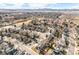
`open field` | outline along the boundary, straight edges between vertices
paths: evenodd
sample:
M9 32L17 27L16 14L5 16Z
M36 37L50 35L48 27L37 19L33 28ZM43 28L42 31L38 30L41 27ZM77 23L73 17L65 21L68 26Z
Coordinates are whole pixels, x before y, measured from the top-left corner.
M71 21L73 22L78 25L79 25L79 16L75 16L73 20Z

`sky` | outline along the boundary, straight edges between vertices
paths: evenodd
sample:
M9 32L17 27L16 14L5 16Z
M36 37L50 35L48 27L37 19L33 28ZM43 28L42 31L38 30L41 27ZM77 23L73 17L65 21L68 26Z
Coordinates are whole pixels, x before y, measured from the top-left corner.
M0 9L44 9L45 7L46 9L79 9L79 3L76 2L76 0L73 0L73 1L71 0L71 2L69 2L70 0L69 1L68 0L0 0ZM66 1L68 1L68 3ZM72 3L71 2L72 2ZM73 2L74 2L74 3ZM76 3L75 2L76 2Z

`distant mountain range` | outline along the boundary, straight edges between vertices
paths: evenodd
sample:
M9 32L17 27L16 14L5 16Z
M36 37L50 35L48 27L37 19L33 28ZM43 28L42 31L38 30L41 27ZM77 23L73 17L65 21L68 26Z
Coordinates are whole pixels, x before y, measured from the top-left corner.
M74 13L78 13L79 15L79 9L0 9L0 12L65 12L68 13L66 12L71 13L73 12Z

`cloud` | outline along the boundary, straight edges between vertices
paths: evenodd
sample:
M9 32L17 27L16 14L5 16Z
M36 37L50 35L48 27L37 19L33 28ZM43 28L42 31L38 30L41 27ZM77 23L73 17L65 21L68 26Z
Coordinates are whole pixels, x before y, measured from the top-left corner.
M79 9L79 4L75 4L77 5L72 6L70 9Z
M24 4L24 6L21 6L27 9L41 9L45 8L52 9L79 9L79 3L28 3Z
M51 8L57 3L47 4L49 3L24 3L22 6L22 8L29 9L42 9L47 8ZM51 6L52 6L52 7L51 7Z
M46 8L47 6L47 4L43 3L29 3L28 6L29 4L29 8L35 9L33 8L37 9L42 8Z
M0 0L0 3L16 3L14 4L19 3L54 3L60 1L58 0Z
M70 0L0 0L0 3L16 3L14 4L21 3L19 4L26 3L79 3L79 1L77 0L72 0L74 1Z
M48 4L48 7L52 9L69 9L74 6L78 4L76 3L58 3L54 4Z
M0 8L9 9L45 9L43 8L52 9L79 9L79 4L75 3L29 3L17 4L5 3L1 3L0 6Z
M1 3L0 6L1 9L20 9L21 8L21 4L17 5L19 4L15 4L7 3Z

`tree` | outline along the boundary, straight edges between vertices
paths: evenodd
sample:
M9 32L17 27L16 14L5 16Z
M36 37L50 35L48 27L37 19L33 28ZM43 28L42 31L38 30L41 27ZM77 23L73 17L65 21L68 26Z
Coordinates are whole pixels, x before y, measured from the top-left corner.
M0 45L3 41L3 38L4 37L0 36Z
M79 25L77 25L77 28L79 28Z
M1 21L2 20L2 16L0 16Z
M24 30L26 25L24 24L26 23L23 23L21 29L23 29Z
M58 39L61 35L61 34L57 29L55 32L55 35Z

